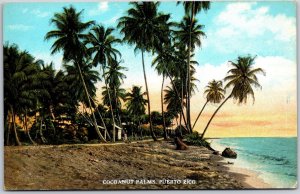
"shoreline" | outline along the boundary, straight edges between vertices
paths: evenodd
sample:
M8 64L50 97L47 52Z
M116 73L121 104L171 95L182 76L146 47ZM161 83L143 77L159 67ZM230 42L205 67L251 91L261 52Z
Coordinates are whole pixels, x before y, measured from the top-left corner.
M57 147L44 146L44 149L39 149L39 146L29 148L7 147L4 148L5 159L4 174L5 190L67 190L71 189L90 190L110 190L156 189L162 190L177 189L199 190L207 189L211 190L220 189L255 189L266 188L265 185L260 185L255 182L247 181L247 176L252 180L256 180L255 173L250 174L240 170L232 171L232 167L226 163L223 157L218 155L214 155L212 151L203 147L191 146L186 150L176 150L172 141L160 141L156 142L145 142L122 144L112 146L103 144L94 146L74 145L65 145ZM103 184L101 180L114 180L117 179L152 180L171 179L189 179L196 180L197 184L176 185L155 184L149 185L129 184L125 185L119 184Z
M265 182L264 178L259 177L260 173L258 172L242 166L237 166L236 164L236 160L238 159L233 159L222 157L223 159L222 161L224 166L228 167L228 172L233 174L238 180L242 180L241 182L244 187L248 189L275 189L273 188L275 187L270 184ZM222 152L227 146L219 143L214 142L212 147L216 150L221 154ZM215 139L223 139L221 138L212 138L212 140ZM229 164L229 162L233 162L233 164ZM238 151L237 154L239 155Z
M228 173L233 175L238 181L239 179L241 183L245 189L270 189L274 188L274 187L267 183L261 178L259 177L259 173L255 171L240 167L236 166L234 165L236 164L228 164L226 158L223 158L222 162L224 162L224 166L228 167L227 172L228 170Z

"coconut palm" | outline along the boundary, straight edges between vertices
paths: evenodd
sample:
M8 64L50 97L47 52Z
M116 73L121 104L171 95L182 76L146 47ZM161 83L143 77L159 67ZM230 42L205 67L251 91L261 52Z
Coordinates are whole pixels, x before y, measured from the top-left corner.
M4 98L5 116L6 124L8 115L10 116L11 124L13 125L13 129L15 140L17 145L21 145L17 132L16 117L19 116L27 110L34 107L37 98L37 94L41 94L48 95L47 91L43 90L41 83L45 77L43 73L39 71L39 68L33 57L27 52L21 52L16 45L10 45L6 44L8 45L4 45L4 72L5 70L4 79ZM7 138L6 144L9 144L10 127L10 123L8 123ZM30 132L26 129L27 134Z
M160 13L158 10L159 2L133 2L129 4L134 6L127 11L127 16L121 17L119 20L118 27L124 36L123 40L131 45L135 45L135 51L140 50L142 55L142 62L145 85L148 103L148 116L151 112L151 107L146 73L144 59L144 53L147 52L153 51L153 49L158 47L158 45L169 40L165 33L169 31L167 23L170 17L170 15ZM153 131L152 124L152 120L149 116L150 129L152 138L156 141L156 137Z
M115 38L112 34L114 30L113 28L109 28L105 29L105 27L101 25L96 25L98 26L93 27L91 31L89 33L85 42L86 44L90 44L92 46L87 49L89 53L93 54L93 62L94 66L98 66L100 63L105 83L106 90L109 90L105 71L107 65L112 65L109 63L113 63L113 61L117 60L117 56L121 57L121 53L116 49L114 48L115 44L119 43L122 41L119 39ZM115 126L116 128L115 118L113 112L112 102L111 97L111 92L107 92L109 101L109 105L113 124L113 141L115 141Z
M167 86L167 89L164 90L166 94L165 93L164 99L164 103L167 104L167 108L166 106L168 112L172 112L175 117L178 117L178 114L181 114L181 105L185 106L185 102L183 101L179 98L178 97L173 87ZM181 86L176 86L179 87Z
M121 109L121 102L124 101L125 97L125 89L120 88L121 85L126 77L126 75L122 72L127 70L127 68L123 67L120 65L122 61L119 61L113 60L110 62L110 66L109 66L105 76L107 80L106 80L108 84L109 88L111 94L110 95L112 98L112 106L116 113L119 123L120 127L122 124L120 115ZM107 90L106 93L107 94L108 94Z
M164 45L162 49L157 51L157 55L152 62L152 66L155 66L156 72L157 70L158 75L162 75L161 97L161 108L163 121L164 139L167 139L167 135L165 119L164 110L164 93L163 95L164 89L164 84L166 77L170 77L169 78L173 84L173 79L171 73L169 72L175 72L174 60L174 48L168 45ZM181 109L183 109L182 106Z
M263 69L259 68L253 68L255 57L248 56L244 57L239 56L236 63L231 61L230 60L230 64L234 67L228 71L228 75L223 80L227 82L224 89L232 88L232 90L230 94L220 105L215 111L210 119L207 124L201 136L201 138L203 138L209 126L209 125L214 117L223 105L231 98L232 98L238 102L239 104L243 103L247 103L248 97L249 96L253 97L252 98L254 104L255 98L253 87L262 89L262 87L259 83L257 78L257 74L261 73L261 74L265 75L265 71Z
M84 89L87 101L90 107L92 107L91 99L82 74L81 69L84 65L84 58L87 55L85 45L81 42L87 38L87 35L83 33L95 23L92 21L86 22L82 22L81 18L82 14L82 11L78 12L76 10L74 7L70 6L69 8L65 7L63 8L63 12L59 13L55 13L53 18L51 19L51 23L55 25L56 29L49 32L45 35L45 40L56 39L51 48L53 54L63 50L63 57L64 61L69 62L71 61L78 69ZM93 124L95 129L100 139L105 140L100 131L98 127L94 113L92 110Z
M144 98L145 92L142 92L142 87L137 86L133 86L131 90L131 91L126 94L126 105L128 112L128 113L133 119L135 121L138 123L138 129L140 126L140 124L144 114L145 114L146 109L145 106L147 105L148 101L145 99Z
M197 19L194 18L189 15L186 15L181 22L176 25L177 29L175 33L175 37L178 41L180 44L184 44L184 50L188 49L187 50L187 64L191 64L191 53L195 51L196 46L199 47L202 45L201 40L202 37L205 37L205 33L203 31L204 26L199 24L196 23L198 23ZM191 78L191 67L190 65L186 65L186 81L185 88L187 92L187 106L186 113L187 119L188 129L191 130L190 111L190 104L191 92L189 88L190 88Z
M69 87L73 95L73 98L77 101L78 101L85 104L84 105L90 108L92 108L89 103L84 92L85 89L82 80L81 82L81 77L77 67L74 67L73 64L64 64L63 66L67 73L66 77L66 81L70 84ZM86 65L82 66L81 69L81 73L86 87L88 92L89 96L93 98L96 96L96 89L97 89L95 84L99 81L100 81L99 73L96 71L92 69L92 64L90 63L86 63Z
M206 93L206 101L198 115L195 122L194 123L192 129L193 130L196 124L204 109L209 102L212 103L219 103L224 99L224 95L225 91L223 88L223 86L222 81L211 80L213 81L209 82L207 86L205 87L207 88L204 92L205 95Z

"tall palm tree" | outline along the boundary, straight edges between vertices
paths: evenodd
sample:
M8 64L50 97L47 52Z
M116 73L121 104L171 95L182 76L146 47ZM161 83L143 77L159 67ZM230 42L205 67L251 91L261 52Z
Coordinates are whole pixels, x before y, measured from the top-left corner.
M21 52L16 45L10 45L6 44L8 45L4 45L4 72L5 70L4 79L4 105L6 113L5 114L5 120L7 120L7 116L10 115L13 127L14 136L16 141L17 145L22 145L18 137L16 122L16 117L19 116L27 110L34 107L37 98L37 94L48 94L41 86L41 81L42 83L45 76L42 72L40 72L37 64L32 56L27 52ZM9 144L10 127L8 125L7 135L7 139L6 143Z
M84 32L91 27L94 23L93 21L85 22L81 22L82 11L78 12L76 10L73 6L68 7L70 8L64 7L62 13L55 13L53 18L51 19L51 23L55 25L56 29L47 33L44 40L56 39L51 48L53 54L63 50L63 59L68 62L72 61L73 63L78 69L85 92L87 100L90 108L92 105L88 91L82 74L81 69L85 64L83 58L86 57L86 49L82 41L88 36ZM106 141L102 135L98 127L96 119L92 110L93 123L96 131L101 140Z
M128 112L128 114L132 116L133 120L137 122L138 123L138 127L139 129L142 118L145 113L146 109L145 107L147 104L149 102L145 99L144 98L145 92L142 92L142 88L143 87L133 86L131 90L131 91L126 94L126 105Z
M167 135L165 118L164 109L164 84L166 77L169 77L172 83L173 83L173 79L170 72L174 72L173 70L175 69L174 62L173 63L174 59L173 53L174 55L174 49L171 48L173 47L166 45L164 45L162 49L157 51L157 55L152 62L152 66L155 66L156 72L157 70L158 75L162 75L161 95L161 107L163 123L164 137L164 139L167 139Z
M166 94L165 93L164 99L164 103L167 104L167 108L166 106L168 112L172 112L177 118L178 114L181 114L181 107L180 109L182 102L184 107L186 103L179 98L178 97L175 91L173 85L172 87L168 86L167 85L167 89L164 90ZM179 87L181 86L176 86Z
M85 88L83 82L81 81L81 77L77 67L74 67L73 64L64 64L63 66L67 73L65 80L70 84L69 86L70 90L72 93L74 98L78 101L84 103L84 105L90 108L91 108L87 98L84 92ZM81 67L81 73L86 87L88 92L89 96L93 98L96 96L96 89L97 89L95 84L99 81L100 81L99 73L96 71L92 69L92 64L87 62L86 65Z
M110 90L109 89L105 72L106 67L113 61L117 60L117 56L121 57L121 53L115 48L114 49L115 44L122 42L120 41L122 40L115 38L112 34L114 30L113 28L109 28L105 29L105 27L101 25L96 25L98 26L93 27L91 31L89 33L85 42L86 44L90 44L92 46L88 48L88 52L94 55L93 58L93 62L94 66L98 66L100 63L105 83L106 90ZM115 142L115 126L116 128L115 118L113 112L113 110L111 98L111 92L108 92L109 105L113 124L113 142Z
M204 109L209 102L212 103L220 103L225 97L224 95L225 91L223 88L223 86L222 81L211 80L213 81L209 82L207 86L205 87L207 88L204 92L205 95L206 93L206 101L198 115L195 122L194 123L192 129L193 130L196 124Z
M198 23L197 19L196 19L190 15L186 15L181 22L176 25L177 29L175 33L176 38L180 44L184 44L187 45L183 48L186 49L187 47L187 57L186 74L186 82L185 86L187 93L187 98L186 102L187 106L186 112L187 120L187 124L188 124L187 128L191 131L190 109L190 103L191 93L190 89L191 79L191 65L190 67L191 59L191 52L194 52L196 46L201 47L201 38L206 36L204 32L203 31L204 26L202 25L196 23Z
M160 44L168 41L168 36L165 36L167 31L169 30L166 24L170 17L170 15L158 12L159 2L133 2L129 4L134 6L127 11L127 16L122 17L119 19L118 28L120 28L121 32L124 36L123 40L127 42L131 45L135 45L135 51L140 50L142 54L142 62L145 85L148 103L148 114L150 115L151 111L151 107L146 73L144 59L144 53L152 51ZM155 140L157 140L153 130L151 117L149 116L150 129L152 138Z
M261 74L265 75L265 71L263 69L259 68L253 68L255 57L248 56L244 57L239 56L236 63L231 61L230 60L230 64L234 67L228 71L228 75L223 80L228 82L227 83L225 87L225 89L232 88L232 90L230 94L221 104L216 110L213 114L206 126L202 134L201 138L203 138L209 126L209 125L214 117L223 105L231 98L235 99L239 103L247 103L248 96L252 97L254 104L255 98L253 88L253 87L262 89L261 88L263 87L259 84L256 73L257 74L261 73Z
M117 117L119 121L119 126L123 125L122 124L120 115L122 102L125 98L125 89L120 88L121 84L123 83L126 76L123 72L123 71L127 71L127 68L123 67L120 65L122 61L120 61L112 60L108 69L106 73L107 83L108 81L109 88L112 94L112 103L116 112Z

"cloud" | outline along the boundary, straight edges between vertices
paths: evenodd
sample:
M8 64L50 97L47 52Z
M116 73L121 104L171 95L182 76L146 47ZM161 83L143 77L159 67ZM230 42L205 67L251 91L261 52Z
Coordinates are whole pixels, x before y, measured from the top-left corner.
M50 14L50 12L42 11L38 9L34 9L36 10L32 10L30 13L38 17L44 18L45 17L49 16Z
M123 15L120 14L118 14L114 16L110 18L110 19L103 22L105 24L115 24L118 19Z
M269 13L269 7L263 7L255 8L256 3L239 3L230 4L226 7L225 11L221 12L217 17L216 24L222 27L216 32L221 36L228 37L242 34L250 37L254 37L262 35L271 33L275 39L282 41L289 41L296 38L296 22L295 18L280 14L274 16Z
M8 25L8 29L16 31L27 31L34 28L33 27L33 26L21 24L11 24L13 25Z
M99 15L105 12L109 9L108 2L100 2L97 7L97 8L89 10L88 15L92 16Z
M34 59L39 59L44 61L46 64L50 64L52 61L54 64L54 68L57 70L61 69L62 63L62 57L63 59L62 55L58 54L52 55L49 54L51 53L43 52L38 52L36 53L32 53L32 55L36 58Z
M108 9L108 2L100 2L98 5L98 9L103 11L107 11Z
M282 57L284 55L294 57L293 49L296 47L296 18L291 16L292 17L282 14L278 14L274 15L270 13L269 7L265 6L258 6L260 3L244 2L237 3L229 3L216 17L211 20L215 21L207 32L207 39L204 39L204 46L209 47L220 54L247 53L254 53L256 54L263 53L267 55L274 55L274 53L281 53Z

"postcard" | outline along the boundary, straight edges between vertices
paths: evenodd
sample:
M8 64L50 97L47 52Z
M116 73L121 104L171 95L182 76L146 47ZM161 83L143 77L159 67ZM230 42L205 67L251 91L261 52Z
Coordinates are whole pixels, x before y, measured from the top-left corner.
M297 189L297 86L296 3L292 1L158 1L41 2L12 2L3 4L3 55L4 113L4 190L153 190L288 189Z

